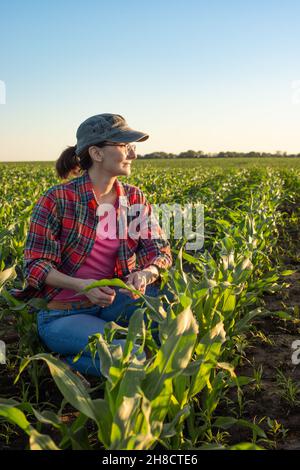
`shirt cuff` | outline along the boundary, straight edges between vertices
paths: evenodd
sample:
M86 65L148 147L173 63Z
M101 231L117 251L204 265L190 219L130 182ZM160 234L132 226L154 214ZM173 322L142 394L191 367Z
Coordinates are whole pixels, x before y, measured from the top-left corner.
M146 268L150 266L151 265L153 265L157 267L159 272L159 274L162 269L167 269L169 268L171 263L170 262L169 258L166 256L159 256L155 258L154 257L151 261L150 259L149 262L145 263L144 268Z
M30 262L29 268L28 266L27 268L28 275L27 278L27 283L31 286L38 290L41 290L45 283L45 280L48 274L54 266L53 265L50 261L46 260L37 260Z

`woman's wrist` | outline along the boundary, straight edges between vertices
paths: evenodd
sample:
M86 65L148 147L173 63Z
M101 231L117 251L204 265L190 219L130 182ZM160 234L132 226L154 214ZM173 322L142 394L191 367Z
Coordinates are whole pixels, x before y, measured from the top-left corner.
M79 279L74 278L74 283L72 289L76 291L78 293L82 291L88 284L86 279Z
M141 271L146 274L147 280L147 284L150 284L154 282L158 279L160 274L158 269L155 265L151 265Z

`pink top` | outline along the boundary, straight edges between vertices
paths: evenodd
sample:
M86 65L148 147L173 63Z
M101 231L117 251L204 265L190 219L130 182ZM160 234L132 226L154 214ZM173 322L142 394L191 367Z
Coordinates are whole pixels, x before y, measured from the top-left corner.
M100 205L96 211L99 216L99 220L96 231L96 238L92 249L89 255L80 267L72 276L76 278L100 280L106 278L112 278L114 274L115 263L120 242L117 237L116 226L116 210L118 206L118 197L114 205L107 206L108 210L100 212ZM69 289L62 289L54 298L53 300L65 301L72 301L87 300L87 298L84 294L75 296L76 291Z

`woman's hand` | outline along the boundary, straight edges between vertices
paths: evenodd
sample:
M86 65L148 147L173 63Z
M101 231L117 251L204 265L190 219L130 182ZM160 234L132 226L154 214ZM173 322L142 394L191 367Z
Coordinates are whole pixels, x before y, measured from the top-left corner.
M137 290L143 294L145 293L147 285L153 283L159 276L159 272L156 266L152 265L142 270L131 273L127 276L126 284L131 287ZM138 298L137 294L132 293L126 289L120 288L120 292L124 293L134 298Z
M98 287L88 290L90 291L81 292L82 289L87 286L96 281L95 279L90 279L86 280L81 278L80 287L80 295L84 294L92 303L101 307L106 307L112 304L115 298L116 294L115 290L108 286Z

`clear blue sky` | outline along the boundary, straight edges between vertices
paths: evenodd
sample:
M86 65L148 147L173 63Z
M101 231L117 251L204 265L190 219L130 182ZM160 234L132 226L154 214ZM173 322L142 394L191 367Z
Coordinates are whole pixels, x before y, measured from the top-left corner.
M148 142L138 144L139 154L156 150L178 152L189 149L214 152L222 150L247 151L251 150L300 152L300 2L296 0L139 0L117 0L113 1L91 0L12 0L0 3L0 79L6 88L6 104L0 104L0 160L55 160L65 146L74 144L77 126L88 116L105 112L122 114L132 127L150 133Z

